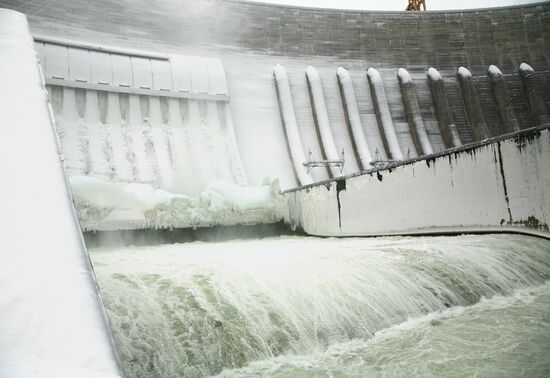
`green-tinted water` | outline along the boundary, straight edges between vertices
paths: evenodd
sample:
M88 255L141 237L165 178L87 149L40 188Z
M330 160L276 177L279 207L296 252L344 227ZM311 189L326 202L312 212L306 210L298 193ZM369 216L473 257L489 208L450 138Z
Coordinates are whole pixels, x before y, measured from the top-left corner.
M362 376L376 375L488 376L549 375L550 371L546 356L550 355L550 278L550 241L525 236L487 235L477 236L417 238L331 239L290 237L221 243L202 243L108 250L92 250L91 255L126 373L130 377L221 376Z

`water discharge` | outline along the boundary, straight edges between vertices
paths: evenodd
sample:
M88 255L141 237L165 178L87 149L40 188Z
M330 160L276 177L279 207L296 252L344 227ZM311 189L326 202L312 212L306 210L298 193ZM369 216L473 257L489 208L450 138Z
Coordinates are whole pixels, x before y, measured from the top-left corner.
M486 235L482 236L324 239L317 238L289 237L218 243L195 243L119 249L92 249L91 255L126 373L130 377L211 376L280 376L449 375L549 375L550 367L546 357L550 352L550 244L544 239L511 235Z

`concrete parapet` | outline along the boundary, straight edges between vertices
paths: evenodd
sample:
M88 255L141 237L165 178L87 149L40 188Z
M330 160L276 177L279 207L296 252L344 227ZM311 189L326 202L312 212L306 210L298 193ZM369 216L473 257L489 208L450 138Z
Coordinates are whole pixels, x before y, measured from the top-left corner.
M299 189L285 192L289 205L289 212L285 220L291 226L312 235L325 236L374 236L400 234L424 234L478 232L517 232L537 235L550 238L550 198L546 190L550 185L550 129L546 127L528 129L504 136L475 143L411 161L393 164L383 169L366 171L362 174L325 182Z

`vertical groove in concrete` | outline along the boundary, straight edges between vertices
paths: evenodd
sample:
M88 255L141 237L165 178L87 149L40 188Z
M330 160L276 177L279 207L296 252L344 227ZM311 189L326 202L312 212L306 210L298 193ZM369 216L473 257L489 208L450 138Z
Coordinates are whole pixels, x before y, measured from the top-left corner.
M381 132L386 149L392 160L404 160L403 154L399 145L392 119L385 92L381 76L377 70L371 67L367 70L367 74L373 103L379 128Z
M487 73L495 102L500 125L500 132L505 133L509 133L515 131L519 131L519 127L510 98L503 75L499 68L492 64L488 69Z
M482 140L490 137L490 133L484 117L479 99L473 80L471 72L467 68L460 66L457 71L457 76L461 87L463 99L469 123L476 140Z
M446 94L443 81L439 71L432 67L430 67L427 72L429 85L433 100L442 137L447 148L458 147L462 145L460 137L458 133Z
M400 68L397 74L407 119L414 144L419 155L425 155L433 153L433 149L429 140L421 113L419 104L411 77L407 70Z
M534 69L526 63L520 63L519 72L521 79L528 101L530 112L536 126L541 125L546 123L550 123L550 117L549 112L543 97L542 92L539 86Z
M313 115L320 143L326 159L334 161L340 159L334 140L330 126L329 118L322 88L320 77L317 70L311 66L306 67L306 75L311 102ZM331 166L330 170L332 177L337 177L342 175L338 167Z
M372 168L370 164L372 160L372 156L370 152L361 121L354 89L351 77L348 71L342 67L338 67L337 72L338 83L342 100L346 122L352 136L352 145L356 154L361 171Z
M287 145L294 165L295 172L298 182L302 185L311 184L313 181L308 174L304 165L306 160L296 120L288 76L284 67L280 65L276 65L273 69L282 123L284 128L287 141Z

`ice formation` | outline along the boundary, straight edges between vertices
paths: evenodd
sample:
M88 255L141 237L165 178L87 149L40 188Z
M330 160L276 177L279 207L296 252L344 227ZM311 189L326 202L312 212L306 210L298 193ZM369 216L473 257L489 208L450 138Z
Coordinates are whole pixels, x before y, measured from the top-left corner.
M267 178L262 186L254 187L247 187L220 180L212 182L205 191L196 197L191 197L154 188L147 184L118 182L114 183L86 176L72 176L70 181L77 213L82 227L85 231L94 230L116 230L146 228L181 228L244 224L275 223L282 220L286 207L284 197L280 195L278 181Z

